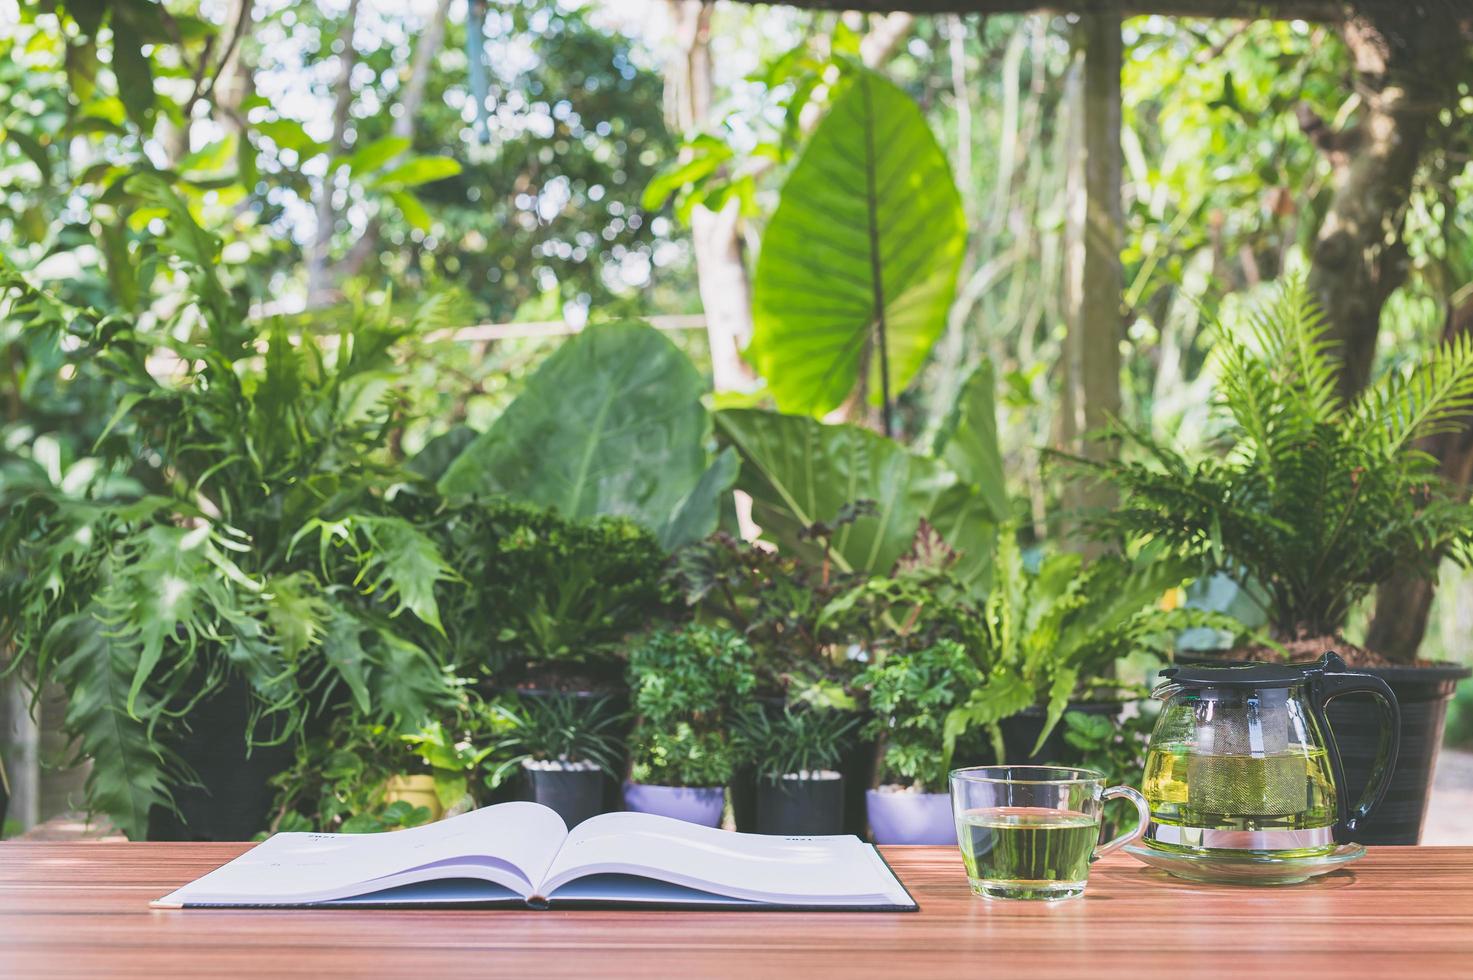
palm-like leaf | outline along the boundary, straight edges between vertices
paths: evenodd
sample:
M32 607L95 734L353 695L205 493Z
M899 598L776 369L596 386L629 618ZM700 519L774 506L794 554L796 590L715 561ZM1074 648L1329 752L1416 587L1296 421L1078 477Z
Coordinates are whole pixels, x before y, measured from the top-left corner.
M1464 561L1473 535L1473 510L1437 477L1434 461L1415 445L1418 438L1459 427L1473 411L1473 344L1465 338L1450 343L1408 373L1388 376L1347 407L1336 393L1337 365L1321 318L1298 280L1288 281L1275 301L1251 317L1252 348L1221 329L1217 353L1222 369L1222 406L1231 421L1232 450L1225 457L1199 456L1162 445L1144 433L1121 427L1116 432L1147 458L1089 465L1121 489L1121 509L1095 519L1100 530L1154 539L1179 554L1205 557L1210 567L1263 586L1271 622L1279 636L1331 634L1340 628L1352 605L1399 566L1430 575L1444 556Z
M1370 448L1390 457L1401 453L1422 437L1463 429L1473 411L1473 335L1463 333L1446 342L1433 357L1418 364L1407 374L1391 373L1367 391L1356 404L1350 422L1354 434Z

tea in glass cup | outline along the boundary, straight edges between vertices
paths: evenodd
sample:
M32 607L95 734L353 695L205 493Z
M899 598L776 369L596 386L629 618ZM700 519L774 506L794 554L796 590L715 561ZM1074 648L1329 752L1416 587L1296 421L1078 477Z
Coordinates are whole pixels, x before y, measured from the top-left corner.
M1107 787L1104 775L1094 770L1043 766L992 766L953 770L950 775L952 801L959 845L973 893L984 897L1048 901L1076 897L1084 892L1091 862L1141 836L1149 820L1149 809L1142 795L1128 786ZM1098 847L1105 801L1117 797L1131 800L1139 815L1139 826Z

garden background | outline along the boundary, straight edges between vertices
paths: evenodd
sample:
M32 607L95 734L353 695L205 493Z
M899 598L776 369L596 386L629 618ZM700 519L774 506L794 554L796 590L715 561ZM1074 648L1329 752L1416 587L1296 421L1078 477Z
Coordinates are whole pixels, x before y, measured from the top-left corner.
M1098 137L1096 18L1044 13L858 14L729 3L422 0L17 3L0 1L0 407L0 487L8 543L37 526L24 501L109 502L108 522L134 522L183 481L191 513L126 543L137 557L96 632L108 684L75 661L87 638L60 641L34 702L21 664L5 681L3 757L15 788L9 833L78 805L84 776L73 750L120 750L186 711L180 693L243 669L271 710L294 711L301 692L268 680L296 670L344 624L335 596L353 593L362 664L334 681L392 728L431 700L455 644L507 632L493 614L457 635L437 586L479 568L411 535L379 504L331 513L261 488L300 484L315 501L382 500L406 463L451 489L491 488L574 517L632 515L666 548L721 526L737 534L783 527L752 460L815 450L743 410L773 408L887 434L915 460L975 436L998 447L971 460L983 498L946 513L1016 528L1022 547L1100 552L1076 515L1111 502L1098 487L1047 464L1048 449L1098 458L1132 450L1091 436L1111 421L1176 446L1206 446L1221 435L1222 337L1295 282L1322 306L1345 361L1341 392L1401 371L1473 324L1473 58L1434 16L1404 23L1127 16L1119 29L1119 211L1098 215L1086 163ZM892 256L906 300L886 307L890 345L872 345L866 295L818 287L802 272L806 244L849 220L820 177L788 186L855 84L917 110L884 138L919 149L892 234L917 250ZM597 401L597 376L644 365L692 446L602 443L644 469L556 501L569 478L524 461L598 449L587 440L547 441L544 417L583 417ZM1473 662L1473 577L1448 559L1434 595L1400 577L1361 600L1350 614L1345 637L1404 658ZM25 592L46 571L6 554L2 643L19 664L21 602L60 601L61 585ZM1205 576L1168 601L1252 616L1234 584ZM303 635L226 595L234 577L270 585ZM1104 307L1089 237L1102 219L1121 288ZM1448 745L1473 747L1473 689L1465 687L1448 720ZM1442 471L1467 484L1469 447L1447 438ZM148 707L138 661L156 662L171 686ZM625 343L589 327L634 319L654 326ZM170 659L183 642L228 647L219 661ZM809 330L798 319L856 301L861 312ZM63 721L86 698L107 700L90 722ZM570 351L562 373L527 382L558 350ZM848 528L836 502L805 520ZM142 725L130 734L96 727L118 717ZM744 492L733 502L707 491L722 480ZM623 541L579 546L616 560ZM547 623L518 626L556 649ZM851 354L824 361L835 331ZM214 478L236 493L194 493ZM245 621L270 624L254 646Z

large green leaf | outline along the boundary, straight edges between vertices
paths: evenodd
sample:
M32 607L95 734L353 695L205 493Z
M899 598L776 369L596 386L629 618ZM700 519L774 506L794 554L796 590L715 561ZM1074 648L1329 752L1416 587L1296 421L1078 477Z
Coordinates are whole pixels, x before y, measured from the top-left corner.
M961 479L975 487L990 507L994 521L1002 522L1008 518L1008 501L996 423L994 392L995 378L990 361L984 361L965 379L952 411L941 428L935 444L935 455L944 460Z
M412 140L407 137L389 136L377 139L357 148L342 161L347 165L351 174L356 178L360 178L382 167L393 159L411 148Z
M118 94L126 109L128 117L146 136L151 130L155 101L154 78L149 57L141 49L146 42L142 39L132 17L130 5L120 5L112 19L113 39L112 66L117 82Z
M668 549L715 530L718 498L729 487L735 468L729 461L708 463L709 416L701 402L705 382L686 356L658 331L640 322L593 326L567 342L538 369L523 391L488 430L468 445L439 481L441 492L454 496L496 493L554 509L567 517L626 516L652 530Z
M963 554L962 572L973 585L986 581L995 529L987 502L937 459L912 453L891 439L853 425L824 425L808 417L733 408L716 414L719 435L736 447L743 460L737 486L753 497L753 516L767 537L787 551L815 560L822 557L822 545L802 533L814 523L833 521L845 505L861 500L873 501L877 511L838 528L831 541L831 559L842 569L887 573L911 545L922 517L934 526L948 543Z
M345 548L351 562L358 569L354 584L364 595L376 595L384 604L395 603L387 615L392 619L407 611L440 634L445 633L434 591L439 582L459 581L459 576L447 563L431 538L407 520L392 516L351 515L338 521L311 520L296 534L293 544L316 533L318 537L320 558L325 569L333 547Z
M418 186L447 178L459 174L462 169L460 164L452 158L440 156L425 156L412 158L375 178L370 185L376 188L397 190Z
M871 399L877 403L881 394L879 353L873 347L882 326L892 392L897 394L915 376L944 327L966 241L962 206L944 154L928 128L922 111L902 90L871 72L858 70L818 127L782 190L778 206L764 233L754 281L754 335L746 354L767 382L780 411L821 415L844 404L867 369Z

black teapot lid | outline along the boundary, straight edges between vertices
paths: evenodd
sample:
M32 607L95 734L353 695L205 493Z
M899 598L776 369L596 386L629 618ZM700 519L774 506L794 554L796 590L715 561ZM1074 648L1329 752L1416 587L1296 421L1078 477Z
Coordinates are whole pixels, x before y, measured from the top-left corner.
M1312 663L1290 664L1250 661L1230 662L1218 665L1175 665L1162 669L1159 673L1160 678L1180 689L1225 688L1254 688L1269 689L1295 686L1318 674L1345 672L1345 662L1335 652L1327 652L1319 660Z

